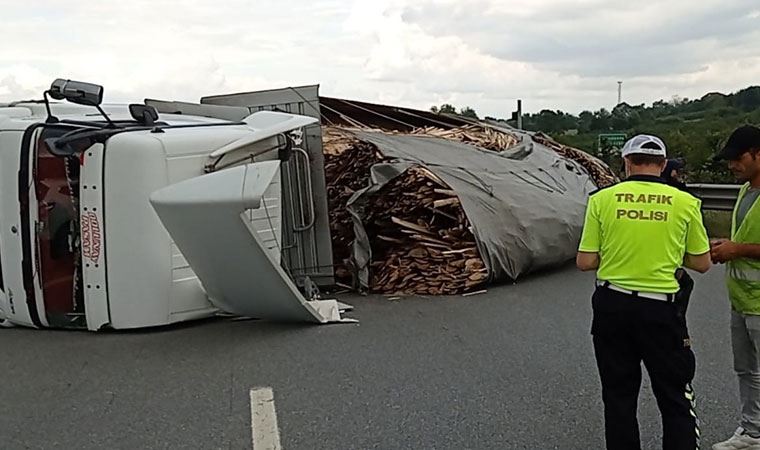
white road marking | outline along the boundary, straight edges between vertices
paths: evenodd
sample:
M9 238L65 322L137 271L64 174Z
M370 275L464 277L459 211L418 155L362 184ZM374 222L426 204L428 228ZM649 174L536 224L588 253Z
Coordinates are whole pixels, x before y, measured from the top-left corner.
M250 389L252 433L253 450L281 450L280 438L275 408L273 390L268 387Z

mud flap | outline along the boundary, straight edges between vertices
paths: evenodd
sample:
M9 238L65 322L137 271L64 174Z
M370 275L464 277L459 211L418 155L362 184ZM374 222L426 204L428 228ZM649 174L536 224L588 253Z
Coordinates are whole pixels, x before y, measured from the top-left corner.
M246 317L277 321L323 323L355 321L341 318L342 306L335 300L307 301L284 270L268 251L249 221L245 220L246 211L267 207L263 197L268 187L279 179L280 161L265 161L223 170L180 182L154 192L149 199L161 221L203 285L211 302L223 311Z

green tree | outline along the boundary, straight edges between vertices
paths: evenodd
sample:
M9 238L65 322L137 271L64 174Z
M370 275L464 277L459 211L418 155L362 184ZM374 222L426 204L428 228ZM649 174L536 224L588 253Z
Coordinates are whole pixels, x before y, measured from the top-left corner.
M750 111L757 108L760 108L760 87L750 87L734 94L732 103L735 106L745 111Z
M435 113L442 114L457 114L457 110L456 109L453 105L449 104L445 103L447 104L443 104L439 107L435 106L431 107L431 111Z
M578 129L580 133L587 133L591 131L594 117L594 114L590 111L584 111L579 114L578 121Z
M465 107L460 110L459 114L463 116L468 117L475 119L479 119L478 115L474 109L468 106L469 107Z
M591 129L595 131L609 131L612 129L611 124L611 113L604 108L599 109L601 110L595 112L593 117Z

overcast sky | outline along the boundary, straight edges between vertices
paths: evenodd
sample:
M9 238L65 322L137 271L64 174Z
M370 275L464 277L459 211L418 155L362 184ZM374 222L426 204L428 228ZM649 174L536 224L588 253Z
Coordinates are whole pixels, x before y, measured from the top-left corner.
M0 101L41 97L41 92L56 76L104 84L107 102L139 101L146 97L196 102L204 95L319 83L323 95L424 108L445 102L475 108L481 115L508 116L517 98L524 99L524 110L560 109L574 113L616 105L618 80L624 81L623 99L633 105L676 96L694 98L713 91L728 93L760 82L760 3L756 0L295 0L270 1L258 0L57 0L0 0L3 34L0 44Z

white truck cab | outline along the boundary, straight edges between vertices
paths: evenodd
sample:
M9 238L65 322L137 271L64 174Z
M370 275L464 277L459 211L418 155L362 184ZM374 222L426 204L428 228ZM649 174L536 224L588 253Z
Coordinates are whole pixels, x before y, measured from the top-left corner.
M337 302L304 297L280 259L282 248L280 167L298 147L298 138L289 134L315 122L314 118L268 111L257 112L238 122L186 115L160 114L147 105L100 105L102 87L56 79L43 102L15 104L0 108L0 324L42 328L123 329L158 326L211 316L221 311L265 319L308 320L318 323L341 320ZM74 103L49 103L47 95Z

